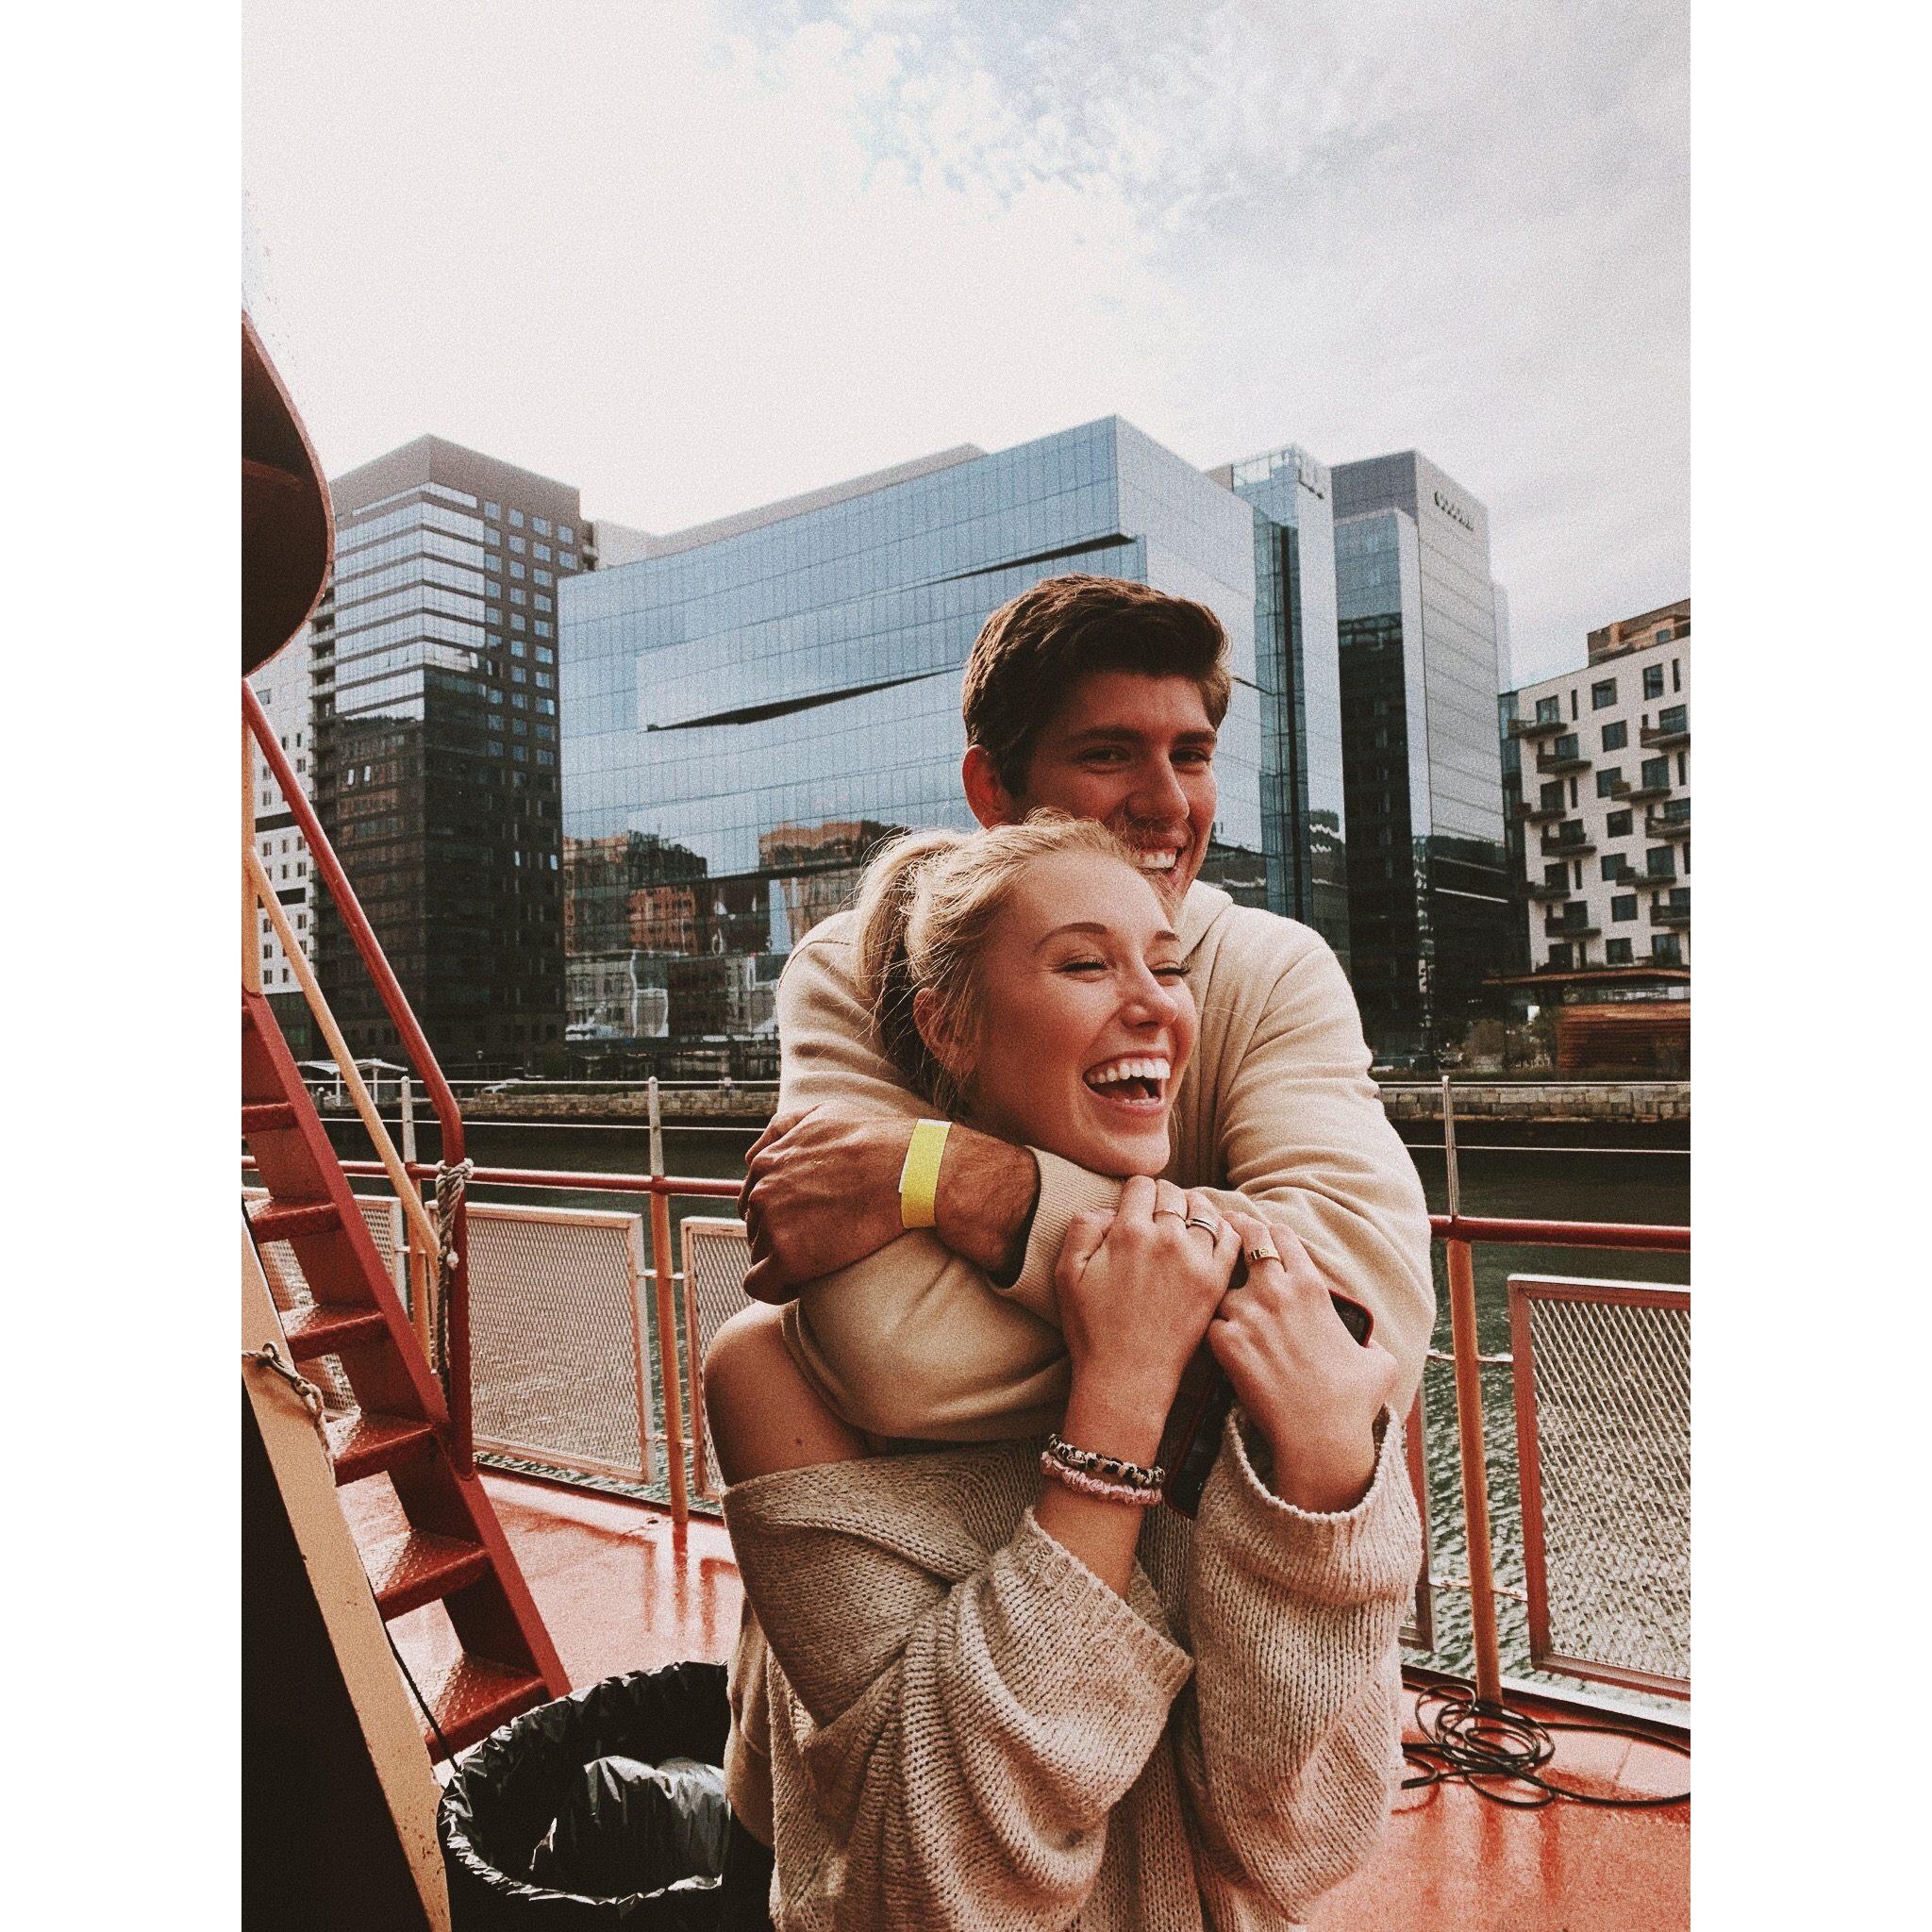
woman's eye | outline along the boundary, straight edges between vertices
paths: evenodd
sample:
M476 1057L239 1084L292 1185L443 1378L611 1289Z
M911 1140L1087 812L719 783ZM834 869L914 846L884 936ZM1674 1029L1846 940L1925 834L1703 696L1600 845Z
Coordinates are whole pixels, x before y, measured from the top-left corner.
M1157 976L1166 979L1183 981L1191 976L1191 969L1187 964L1175 963L1162 966L1157 966L1152 969Z
M1066 973L1077 973L1103 972L1107 970L1106 962L1098 959L1079 959L1066 962L1059 970Z

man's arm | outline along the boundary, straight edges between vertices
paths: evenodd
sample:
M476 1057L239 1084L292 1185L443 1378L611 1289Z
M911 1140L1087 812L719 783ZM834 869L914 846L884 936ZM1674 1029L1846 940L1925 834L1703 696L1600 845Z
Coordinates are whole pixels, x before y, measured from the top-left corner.
M781 1302L806 1284L860 1261L901 1235L898 1182L912 1124L932 1111L873 1044L870 1019L852 984L850 942L833 935L810 938L795 950L781 978L777 1006L782 1058L778 1111L747 1158L747 1181L741 1199L755 1260L744 1286L753 1298ZM1028 1150L956 1124L948 1137L936 1196L937 1236L945 1248L998 1282L1010 1281L1024 1257L1040 1180L1034 1158Z

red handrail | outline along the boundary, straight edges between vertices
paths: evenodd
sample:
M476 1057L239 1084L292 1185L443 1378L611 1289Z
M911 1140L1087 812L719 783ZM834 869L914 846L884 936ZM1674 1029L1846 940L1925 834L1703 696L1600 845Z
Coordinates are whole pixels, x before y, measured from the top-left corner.
M1557 1247L1635 1250L1689 1253L1690 1246L1690 1228L1683 1225L1638 1224L1603 1224L1443 1215L1429 1217L1433 1235L1440 1240L1481 1244L1542 1245Z
M441 1130L441 1156L452 1167L464 1158L464 1129L458 1104L316 813L251 686L242 684L244 722L273 773L289 810L307 841L313 874L327 891L375 988L413 1071L422 1080ZM454 1216L455 1265L447 1286L447 1342L453 1460L465 1474L474 1468L470 1312L468 1291L466 1219L459 1194ZM421 1174L433 1177L436 1169L419 1166Z

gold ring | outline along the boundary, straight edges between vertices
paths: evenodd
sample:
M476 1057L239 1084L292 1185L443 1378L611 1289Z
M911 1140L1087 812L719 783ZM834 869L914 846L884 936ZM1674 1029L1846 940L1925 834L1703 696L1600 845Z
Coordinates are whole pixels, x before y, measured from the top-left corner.
M1181 1219L1185 1222L1188 1218L1183 1210L1167 1208L1158 1208L1153 1211L1152 1218L1158 1218L1163 1215L1167 1215Z
M1279 1262L1281 1258L1278 1253L1272 1249L1259 1246L1246 1250L1246 1259L1251 1263L1269 1261Z

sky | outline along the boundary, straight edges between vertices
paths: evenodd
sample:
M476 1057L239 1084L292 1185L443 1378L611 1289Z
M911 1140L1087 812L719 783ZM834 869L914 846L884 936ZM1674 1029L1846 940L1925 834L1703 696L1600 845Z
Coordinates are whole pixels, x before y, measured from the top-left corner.
M1202 467L1296 442L1328 463L1418 447L1489 507L1493 573L1507 590L1518 683L1580 665L1588 629L1689 594L1689 47L1686 0L1443 8L1412 0L1299 0L750 4L748 0L246 0L243 57L243 287L331 475L429 431L578 486L586 512L662 533L966 441L992 450L1113 413Z

